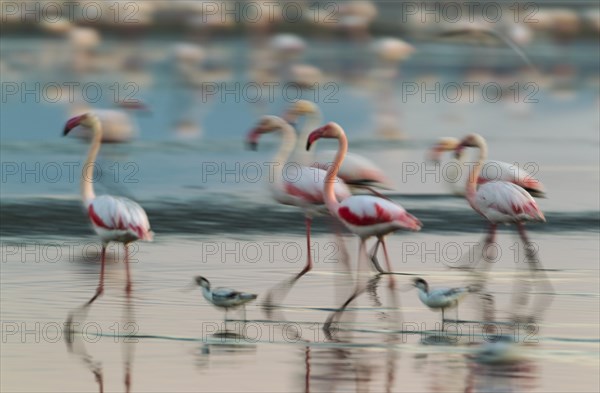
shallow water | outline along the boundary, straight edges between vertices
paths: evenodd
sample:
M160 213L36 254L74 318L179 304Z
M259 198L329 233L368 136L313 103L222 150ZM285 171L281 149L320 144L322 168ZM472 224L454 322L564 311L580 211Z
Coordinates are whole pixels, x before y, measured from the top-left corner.
M306 255L302 214L296 210L273 205L263 181L223 174L223 170L267 162L276 149L277 137L267 137L257 153L245 150L241 141L257 118L252 106L213 101L203 121L203 135L184 141L173 135L164 85L145 88L143 97L156 108L151 116L137 118L142 134L132 144L103 146L99 162L104 174L96 184L97 190L131 197L144 205L156 234L155 242L132 245L133 296L129 302L124 294L123 250L111 245L104 294L84 316L75 310L92 295L98 280L99 245L78 202L78 178L68 176L65 163L80 163L86 148L79 140L58 138L66 116L67 106L13 102L3 104L1 127L3 178L0 192L2 248L0 314L3 338L0 363L2 391L82 392L99 390L120 391L129 379L133 391L532 391L537 392L598 391L600 340L599 219L598 92L588 86L577 86L569 99L542 89L539 102L515 113L512 106L502 103L453 104L412 101L402 104L398 118L408 138L404 141L382 142L372 131L373 93L342 84L339 104L322 105L325 118L347 125L351 150L371 159L385 170L397 187L387 193L425 223L420 233L398 233L388 239L394 271L425 277L434 286L462 285L470 279L464 272L450 269L482 239L485 224L461 198L453 197L424 160L427 148L437 137L477 131L488 139L492 158L510 162L533 163L549 197L538 201L548 223L527 226L554 291L550 293L533 288L532 294L552 303L532 331L521 325L518 349L525 360L514 366L488 366L471 359L485 339L482 325L483 311L476 295L468 297L459 307L461 324L449 328L446 338L438 340L441 316L420 304L415 290L403 291L415 276L396 276L396 290L390 291L388 275L371 282L371 290L353 302L335 327L333 341L322 330L325 319L351 294L354 285L338 242L330 233L336 229L327 216L315 219L313 242L315 269L295 285L280 306L270 316L260 307L268 290L302 269ZM509 323L514 309L511 299L516 271L527 272L522 249L512 228L500 228L498 243L502 254L493 267L488 290L495 300L497 328L514 335ZM186 291L194 276L201 274L215 284L260 294L257 302L249 304L245 326L239 313L231 312L228 328L244 335L223 338L223 312L208 305L198 289ZM351 271L356 270L357 240L345 233ZM74 311L75 333L69 346L64 323ZM419 78L418 65L408 63L408 76ZM284 106L277 101L268 109L277 114ZM62 170L55 182L51 171L56 163ZM27 176L23 168L42 168ZM217 174L207 170L216 163ZM35 109L37 116L24 115Z

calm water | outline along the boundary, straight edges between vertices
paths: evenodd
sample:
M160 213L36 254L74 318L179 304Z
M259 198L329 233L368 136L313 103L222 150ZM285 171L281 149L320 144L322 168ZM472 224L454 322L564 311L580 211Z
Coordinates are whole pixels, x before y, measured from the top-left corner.
M78 177L70 178L67 167L82 160L87 146L78 140L60 137L69 105L10 101L2 105L1 127L3 179L0 192L2 223L1 307L2 333L1 369L2 391L98 391L122 391L128 379L133 391L477 391L598 392L600 307L598 190L600 186L597 89L588 81L573 86L570 96L541 88L536 104L516 106L502 102L442 103L399 100L398 120L409 139L385 143L373 133L374 92L341 83L338 104L321 104L325 117L347 127L352 151L370 158L387 172L397 187L391 197L423 220L424 227L421 233L399 233L389 238L391 260L396 271L423 276L434 286L459 285L467 280L464 273L447 269L445 262L468 250L466 243L481 241L484 223L461 198L452 197L434 174L425 175L426 148L438 137L477 131L489 140L490 158L523 164L532 162L549 195L538 202L549 222L529 227L555 294L532 292L553 302L536 329L519 348L526 360L517 367L495 367L478 364L470 358L482 342L482 311L476 298L468 298L460 306L461 329L458 342L432 345L430 337L439 327L440 315L422 306L415 290L403 291L412 276L396 276L396 291L388 289L388 277L382 277L345 312L333 341L326 338L321 328L326 318L352 292L353 285L328 217L316 218L313 241L315 269L295 285L278 309L269 317L259 305L267 290L301 269L305 256L302 215L296 210L277 206L271 201L263 179L250 172L239 176L223 174L227 168L253 168L270 159L277 146L277 136L265 137L257 153L243 149L243 137L256 120L256 107L214 100L202 112L202 134L196 138L183 140L172 133L171 95L186 95L157 83L144 88L139 95L153 107L152 115L137 117L141 136L131 144L103 146L98 162L103 170L96 191L129 196L145 206L156 235L154 243L138 244L132 249L133 297L125 299L122 251L113 245L107 270L105 293L84 316L77 314L74 342L68 347L63 326L69 314L93 294L99 271L98 243L78 202ZM223 313L207 304L198 289L185 291L194 276L200 273L215 284L260 294L258 302L248 305L244 337L223 339L217 332L223 329ZM502 256L494 267L489 290L494 295L497 321L509 321L515 269L524 267L514 232L503 228L498 236ZM357 239L344 234L353 272L356 261ZM407 74L411 81L423 78L408 61ZM268 106L269 112L279 113L285 105L280 101ZM241 322L232 321L227 328L240 328ZM32 175L22 170L37 167Z

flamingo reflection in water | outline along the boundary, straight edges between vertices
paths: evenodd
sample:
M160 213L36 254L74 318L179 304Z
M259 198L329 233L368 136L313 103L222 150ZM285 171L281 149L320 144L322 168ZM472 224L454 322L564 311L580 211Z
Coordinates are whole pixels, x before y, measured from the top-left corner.
M87 307L79 308L71 312L65 324L66 331L65 340L68 352L78 357L87 369L93 374L100 393L104 393L104 377L102 364L87 352L81 332L75 332L76 326L80 326L85 318ZM134 347L138 340L134 335L137 330L136 320L134 312L134 307L130 296L127 296L123 306L123 316L119 331L124 333L120 333L113 338L122 342L123 356L124 382L125 392L130 393L132 385L132 369L134 358Z

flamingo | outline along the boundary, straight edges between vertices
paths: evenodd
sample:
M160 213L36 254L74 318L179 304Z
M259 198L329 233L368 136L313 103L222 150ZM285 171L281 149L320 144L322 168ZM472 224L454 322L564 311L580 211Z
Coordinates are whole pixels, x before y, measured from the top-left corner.
M87 211L93 227L95 231L101 239L102 243L101 260L101 267L99 283L95 294L87 304L89 305L99 297L103 292L106 246L111 242L123 243L125 251L125 260L127 279L126 292L130 295L132 286L128 260L128 243L139 240L152 241L153 235L146 213L140 205L130 199L108 195L95 196L92 180L95 160L100 148L102 137L102 127L98 116L92 113L86 113L68 120L65 126L63 135L67 135L74 127L81 125L92 129L93 135L89 151L81 179L81 194L83 204Z
M481 184L497 180L513 183L523 188L531 195L537 197L545 197L545 188L542 183L526 170L515 165L500 161L490 160L486 160L483 165L477 179L477 184ZM453 194L463 196L465 195L465 189L462 180L462 174L467 171L464 154L461 150L453 161L456 165L449 165L445 174L449 179L444 178L451 188ZM460 139L449 137L439 139L437 143L431 148L429 158L436 163L440 161L441 154L446 151L454 151L460 144Z
M307 165L325 170L330 166L336 153L334 150L324 150L308 155L305 149L305 143L310 133L321 123L322 115L317 105L307 100L299 100L290 106L284 115L285 119L292 124L296 123L299 117L306 116L307 120L302 128L294 154L294 158L302 165ZM374 192L370 187L385 189L389 189L393 188L392 184L383 171L368 159L357 154L348 153L339 170L338 176L349 186L352 191L362 188L368 189Z
M328 212L324 205L324 181L326 172L321 169L298 166L298 174L295 179L285 179L283 172L283 168L296 144L296 136L294 130L290 124L278 116L263 116L259 122L258 126L249 132L247 136L247 143L252 149L256 148L259 137L263 134L277 131L281 134L282 142L279 150L272 160L276 163L274 170L274 181L270 184L273 197L278 202L285 205L291 205L299 207L304 211L305 219L307 247L307 262L302 271L295 276L294 282L311 270L313 265L310 244L310 232L313 215ZM332 193L342 200L351 195L348 188L339 178L335 178L336 185L332 187Z
M522 186L506 181L490 181L478 186L477 183L483 164L487 157L487 144L484 138L477 134L468 134L456 148L456 154L460 155L465 147L474 147L479 149L479 157L476 165L471 169L466 186L466 198L472 208L489 222L489 230L484 245L484 249L493 242L498 224L516 224L520 238L524 244L529 269L532 276L534 275L533 263L541 264L536 257L534 249L530 246L530 242L525 229L525 221L546 222L545 217L534 199ZM547 283L548 290L552 290L551 285Z
M400 229L406 229L416 231L420 230L422 225L420 221L399 205L394 203L387 199L370 195L353 195L339 202L334 189L336 184L337 174L347 152L348 146L347 138L342 127L336 123L331 122L311 132L307 140L306 149L309 150L312 144L320 138L338 139L339 147L333 165L328 168L325 179L324 192L325 203L331 214L339 219L350 231L359 236L360 240L359 251L359 259L366 255L366 241L371 237L375 236L383 247L386 264L389 271L392 270L384 237L393 232ZM324 326L325 332L329 332L330 326L336 314L343 311L351 301L357 297L362 291L357 285L356 290L338 310L331 314ZM390 280L390 286L393 287L393 280ZM361 266L359 262L357 269Z

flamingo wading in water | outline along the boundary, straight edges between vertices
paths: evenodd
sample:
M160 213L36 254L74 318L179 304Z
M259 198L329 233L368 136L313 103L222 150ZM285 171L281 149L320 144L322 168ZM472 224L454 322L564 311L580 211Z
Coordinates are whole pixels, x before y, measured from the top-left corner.
M83 205L86 209L94 229L101 239L102 243L100 280L95 295L90 299L89 304L96 300L103 292L106 247L110 241L124 244L127 279L126 291L129 295L132 286L128 259L128 243L139 240L152 241L153 235L146 213L140 205L130 199L108 195L96 196L93 189L94 167L96 158L100 148L102 137L102 127L99 119L94 113L87 113L72 118L66 122L63 135L67 135L72 129L79 125L90 128L93 132L91 143L81 179L81 192Z
M477 179L477 184L481 184L491 181L498 180L513 183L523 188L534 197L545 197L545 189L542 183L529 172L522 168L516 165L500 161L490 160L486 160L483 165ZM451 187L453 194L464 196L465 192L464 182L468 179L464 175L467 171L467 165L465 165L465 156L462 150L456 154L455 160L449 162L443 172L445 179ZM442 153L448 151L455 151L461 142L458 138L447 137L439 139L437 143L432 147L429 153L430 159L435 162L440 162Z
M300 207L304 211L305 219L307 247L307 261L304 269L293 278L292 284L313 268L313 264L310 243L310 233L313 216L327 212L324 202L324 183L326 172L321 169L297 165L293 165L299 173L293 178L284 175L284 167L296 144L296 133L290 124L278 116L263 116L259 122L258 126L251 130L247 136L247 143L252 149L256 148L259 139L262 134L278 131L283 139L281 145L273 160L274 164L274 176L270 184L273 197L278 203ZM351 195L346 185L338 178L331 180L335 182L331 192L340 199L344 199ZM271 295L267 295L266 305L270 303Z
M546 222L545 217L534 199L522 186L506 181L490 181L478 186L477 181L487 156L487 144L483 137L477 134L468 134L455 149L456 155L460 155L465 147L474 147L479 149L479 155L477 163L470 171L466 187L466 198L472 208L489 222L489 231L484 244L484 251L490 243L494 242L497 224L516 224L521 239L524 244L527 259L526 263L533 277L536 271L540 274L541 262L537 259L535 251L526 233L524 223L528 221ZM553 289L548 281L544 280L549 291ZM517 304L522 305L527 301L520 299ZM533 265L538 264L537 270Z
M370 195L353 195L339 202L335 192L336 176L347 152L348 142L344 131L341 126L336 123L331 122L313 131L309 136L306 145L307 151L316 140L324 138L338 139L339 147L333 163L327 171L324 188L324 196L326 205L332 215L336 217L352 232L360 237L358 271L360 267L360 258L366 257L366 240L371 237L376 237L383 247L386 265L391 272L391 266L384 237L393 232L400 229L406 229L416 231L420 230L422 225L420 221L399 205L394 203L387 199ZM353 300L364 290L357 284L356 290L338 310L331 314L323 327L327 333L336 314L343 311L348 305Z

